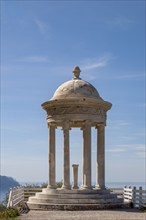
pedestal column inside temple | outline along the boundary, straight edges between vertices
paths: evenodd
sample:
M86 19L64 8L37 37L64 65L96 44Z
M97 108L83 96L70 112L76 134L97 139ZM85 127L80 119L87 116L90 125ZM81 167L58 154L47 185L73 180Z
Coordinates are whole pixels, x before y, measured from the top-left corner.
M63 129L63 143L64 147L63 162L63 182L62 189L69 189L71 188L70 183L70 156L69 141L69 132L70 128L69 126L69 122L65 122L62 129Z
M73 184L72 189L79 189L78 184L78 166L80 165L76 164L74 164L72 165L73 169Z
M96 184L96 188L105 189L105 126L104 124L101 124L97 125L97 173Z
M56 177L55 162L56 164L55 159L55 132L56 126L54 124L50 124L49 126L48 124L49 130L49 175L48 188L56 188Z

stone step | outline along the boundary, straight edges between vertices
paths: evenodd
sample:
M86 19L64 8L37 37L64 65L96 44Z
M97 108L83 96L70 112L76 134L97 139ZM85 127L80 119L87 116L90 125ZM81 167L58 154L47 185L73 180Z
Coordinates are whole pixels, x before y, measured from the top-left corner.
M75 190L49 189L43 189L41 193L39 192L33 197L29 197L29 199L27 203L30 209L51 210L88 210L105 208L105 207L113 205L116 207L120 204L123 204L123 199L121 198L117 198L117 195L113 193L110 193L110 190Z
M84 190L78 189L71 190L67 189L60 189L62 188L55 189L51 189L46 188L42 189L42 192L48 194L109 194L110 192L110 190L108 189L103 189L105 190L99 189L88 189Z
M55 211L60 210L73 211L90 210L99 210L104 209L104 210L108 209L121 208L129 208L129 205L124 203L118 203L114 204L116 203L106 204L58 204L60 205L56 204L46 204L42 203L44 204L38 203L40 204L30 203L29 201L29 205L28 203L30 209L33 210L57 210Z
M65 199L61 199L55 198L57 199L49 198L44 198L30 197L28 201L28 205L30 203L47 204L102 204L113 203L117 203L122 202L122 199L113 198L109 198L93 199L89 198L88 200L88 198L76 199L71 198Z
M36 193L35 197L36 196L38 198L46 198L61 199L83 199L81 198L85 199L87 198L89 199L93 199L108 198L117 198L117 195L115 194L52 194L40 193Z

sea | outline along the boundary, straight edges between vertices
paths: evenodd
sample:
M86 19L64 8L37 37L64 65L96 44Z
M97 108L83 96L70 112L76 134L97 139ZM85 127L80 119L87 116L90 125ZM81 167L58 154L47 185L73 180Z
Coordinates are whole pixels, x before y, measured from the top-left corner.
M109 188L123 188L125 186L129 187L130 185L133 189L134 185L137 189L140 187L142 187L143 190L146 190L146 182L106 182L106 187ZM42 186L40 185L44 184L44 182L20 182L20 185L23 186L33 185L36 186ZM0 188L0 202L5 201L3 200L7 197L5 196L9 193L9 189L8 191L4 190L1 190ZM80 182L79 185L81 185Z

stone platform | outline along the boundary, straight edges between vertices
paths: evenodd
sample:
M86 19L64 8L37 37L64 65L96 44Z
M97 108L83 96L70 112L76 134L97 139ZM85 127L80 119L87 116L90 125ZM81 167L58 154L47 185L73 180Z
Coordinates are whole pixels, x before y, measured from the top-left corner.
M27 203L29 208L29 209L36 210L91 210L104 209L117 208L124 207L123 200L122 198L117 198L116 194L110 192L110 190L100 190L102 189L96 190L79 190L49 189L43 189L41 193L36 193L36 195L32 197L29 197L29 199Z

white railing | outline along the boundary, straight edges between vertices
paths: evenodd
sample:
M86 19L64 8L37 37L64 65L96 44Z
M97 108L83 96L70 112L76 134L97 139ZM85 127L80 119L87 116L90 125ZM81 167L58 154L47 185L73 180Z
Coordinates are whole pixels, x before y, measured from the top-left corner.
M10 190L9 197L8 201L7 208L14 208L18 207L19 204L24 201L24 188L22 187L15 187L11 189Z
M133 207L139 208L141 207L145 207L146 209L146 190L143 190L142 187L139 187L139 189L136 189L136 187L131 188L131 186L127 187L128 186L125 186L123 191L124 201L124 202L128 203L132 203L130 204L134 206Z

